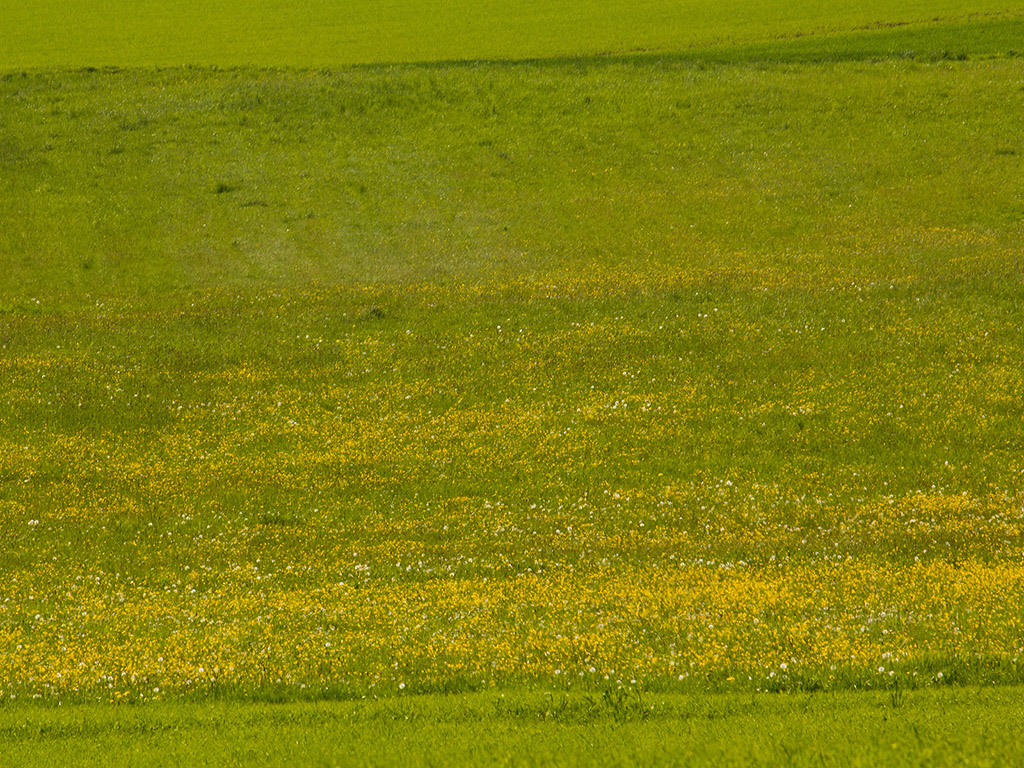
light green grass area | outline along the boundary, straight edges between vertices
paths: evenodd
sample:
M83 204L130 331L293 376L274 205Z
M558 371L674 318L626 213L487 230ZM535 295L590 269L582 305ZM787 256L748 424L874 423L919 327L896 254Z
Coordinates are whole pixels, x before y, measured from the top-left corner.
M751 766L774 765L952 766L1013 765L1024 759L1024 747L1017 737L1024 708L1019 688L964 688L912 693L672 696L597 691L577 696L508 693L415 697L390 700L269 705L205 703L127 707L0 707L0 754L6 766L173 765L357 766L426 765L535 766Z
M91 66L239 65L321 67L360 63L533 58L658 51L670 52L898 25L928 26L959 20L1020 18L1023 8L1011 0L828 0L720 0L406 0L383 3L372 0L314 0L297 4L280 0L211 0L168 3L154 0L100 0L84 3L67 0L3 1L0 5L0 69Z

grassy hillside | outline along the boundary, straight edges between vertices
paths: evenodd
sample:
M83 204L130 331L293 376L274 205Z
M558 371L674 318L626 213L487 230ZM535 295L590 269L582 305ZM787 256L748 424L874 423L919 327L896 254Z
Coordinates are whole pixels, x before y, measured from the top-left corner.
M10 75L3 77L0 324L0 523L3 527L0 686L3 696L143 700L190 693L297 698L534 685L587 690L634 679L649 689L917 687L947 682L1019 681L1024 610L1022 373L1021 172L1024 94L1014 56L763 64L641 59L304 71L186 69Z
M358 63L531 58L653 51L668 52L897 25L924 25L979 18L1021 18L1022 7L1011 0L831 0L822 3L809 0L487 0L398 0L386 4L369 0L314 0L297 4L280 0L211 0L168 3L155 0L100 0L84 3L67 0L34 0L28 4L5 0L0 6L0 70L19 68L178 65L336 66Z
M131 297L171 289L251 289L387 283L564 280L772 271L791 281L838 282L980 277L1014 267L1024 219L1021 187L1024 123L1019 59L1008 57L955 62L924 50L917 59L722 65L651 59L345 70L326 72L171 70L8 75L0 79L4 119L0 148L0 262L9 279L0 284L0 301L12 307L27 300Z
M993 683L1024 683L1024 192L1024 20L1014 4L946 2L494 3L62 3L0 4L0 763L163 763L439 761L781 763L1018 762L1019 691Z

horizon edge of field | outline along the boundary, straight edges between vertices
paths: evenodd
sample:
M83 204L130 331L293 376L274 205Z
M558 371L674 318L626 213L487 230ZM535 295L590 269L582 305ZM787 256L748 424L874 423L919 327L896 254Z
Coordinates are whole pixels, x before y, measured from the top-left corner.
M769 66L821 64L899 59L934 61L975 57L1015 58L1024 56L1024 11L957 16L905 22L879 22L850 28L787 32L781 35L709 44L693 44L678 48L638 48L569 54L511 57L472 56L449 58L437 58L296 63L263 63L255 61L228 63L188 61L125 64L97 61L90 63L22 66L0 63L0 78L59 73L105 73L187 70L220 72L271 71L291 72L374 71L488 67L613 65L624 64L644 65L671 64L696 66ZM966 31L998 32L983 43L971 45L959 35ZM1004 42L1020 41L1020 48L1004 47Z

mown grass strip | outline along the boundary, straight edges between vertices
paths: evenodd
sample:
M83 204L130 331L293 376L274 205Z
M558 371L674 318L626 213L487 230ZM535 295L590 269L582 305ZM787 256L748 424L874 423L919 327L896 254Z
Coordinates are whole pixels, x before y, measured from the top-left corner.
M812 765L859 762L877 766L1013 764L1024 758L1016 730L1022 714L1020 691L1014 688L962 689L864 694L753 696L666 696L612 688L581 695L501 693L398 698L383 702L372 701L270 705L200 703L133 707L60 707L7 706L0 709L0 752L9 766L84 766L128 762L141 766L174 764L349 765L608 765Z

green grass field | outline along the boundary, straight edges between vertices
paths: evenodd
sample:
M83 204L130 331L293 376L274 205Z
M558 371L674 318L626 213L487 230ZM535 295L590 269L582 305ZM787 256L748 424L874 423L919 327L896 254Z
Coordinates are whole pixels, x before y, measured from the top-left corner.
M732 3L388 5L308 6L286 15L275 4L0 6L0 459L0 755L6 764L134 762L478 763L991 764L1014 762L1024 638L1024 11L1013 3Z
M0 69L93 66L211 66L334 67L355 64L493 59L499 60L682 51L908 25L915 28L982 20L1021 20L1024 8L1012 0L830 0L824 3L811 0L720 0L634 0L397 0L393 2L313 0L299 4L275 0L215 0L163 3L152 0L102 0L85 4L66 0L34 0L30 4L5 0L0 7Z
M95 706L0 709L0 752L11 765L55 766L78 765L206 765L328 766L339 765L650 766L876 765L911 766L1013 765L1024 757L1017 731L1023 713L1019 689L956 688L903 694L823 694L648 696L629 694L576 696L523 693L432 696L375 701L298 703L274 705L211 702L119 708Z

